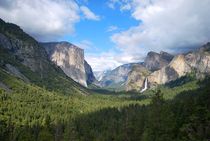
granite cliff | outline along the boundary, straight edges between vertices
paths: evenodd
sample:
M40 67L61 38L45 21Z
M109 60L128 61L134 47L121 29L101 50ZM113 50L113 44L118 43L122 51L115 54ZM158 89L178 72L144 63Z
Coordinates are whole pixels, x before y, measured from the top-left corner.
M140 64L136 64L136 66L135 64L130 72L129 71L128 77L126 83L126 91L140 91L143 86L144 86L144 82L146 78L150 73L150 72L144 65Z
M49 55L49 59L62 69L66 75L73 79L75 81L86 87L87 87L87 84L93 83L95 80L95 78L93 74L91 66L84 60L84 50L68 42L51 42L47 43L40 43L45 49L46 50L48 55Z
M147 69L151 71L155 71L160 69L165 66L168 65L173 58L174 56L166 52L161 51L160 53L153 52L149 52L146 57L144 61L144 65Z
M146 57L143 63L141 64L134 65L128 75L128 77L126 83L126 91L139 91L143 88L145 81L147 77L148 76L153 72L162 68L168 65L173 58L174 56L166 52L161 51L160 53L153 52L149 52ZM154 74L155 76L158 74ZM153 78L156 79L156 77Z
M199 79L206 77L205 76L210 74L210 43L207 43L206 45L184 54L179 54L173 57L170 54L161 52L160 54L154 52L149 52L145 60L144 65L134 67L128 76L128 80L126 84L126 90L129 91L134 90L138 91L142 89L146 78L148 78L148 83L149 87L153 87L158 85L161 84L165 84L177 79L190 73L195 73L195 74L198 80ZM161 56L162 53L164 57L161 57L162 55Z
M210 43L207 43L207 44L193 51L191 51L185 54L181 54L174 57L174 58L170 63L170 64L157 71L154 72L148 76L149 83L152 84L164 84L183 76L187 74L192 72L196 74L197 79L203 78L205 75L209 75L210 73Z

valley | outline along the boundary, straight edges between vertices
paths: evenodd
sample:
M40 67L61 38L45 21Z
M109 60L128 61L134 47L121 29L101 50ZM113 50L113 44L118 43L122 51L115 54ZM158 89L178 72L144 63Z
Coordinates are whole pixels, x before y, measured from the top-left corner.
M158 52L150 51L143 59L130 63L125 63L114 68L101 71L95 71L85 57L85 49L66 41L62 41L40 42L26 32L18 25L0 20L0 141L209 141L210 135L210 43L205 43L185 52L171 54L164 51Z

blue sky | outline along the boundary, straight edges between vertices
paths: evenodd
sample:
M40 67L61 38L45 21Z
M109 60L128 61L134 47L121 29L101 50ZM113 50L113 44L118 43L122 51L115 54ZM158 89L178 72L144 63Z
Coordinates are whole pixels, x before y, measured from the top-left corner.
M149 51L154 51L158 52L162 51L166 51L170 53L175 53L192 49L210 41L210 11L210 0L204 0L200 1L196 0L4 0L0 0L0 16L3 20L17 24L25 31L39 41L43 42L56 41L68 41L84 49L85 51L85 58L92 67L94 71L101 71L109 69L113 69L120 65L127 63L143 61L146 55Z
M93 12L100 16L100 20L99 21L87 20L83 19L78 23L75 26L75 33L72 35L68 35L61 39L62 40L66 40L75 44L80 43L83 41L88 41L92 43L93 47L98 49L92 49L91 47L85 50L86 53L92 53L99 52L97 53L106 52L110 50L115 49L115 45L111 40L110 38L112 34L121 31L129 29L129 27L138 25L138 22L130 15L130 11L122 12L118 9L113 9L109 8L107 4L107 0L91 0L87 3L84 2L80 0L81 1L80 3L84 4L90 8L92 12ZM113 29L113 31L109 31L109 27L110 29L112 27L116 28L118 29Z

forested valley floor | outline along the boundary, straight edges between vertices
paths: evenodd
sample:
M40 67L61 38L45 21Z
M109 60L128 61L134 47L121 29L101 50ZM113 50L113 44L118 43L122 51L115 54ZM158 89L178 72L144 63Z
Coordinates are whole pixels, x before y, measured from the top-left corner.
M209 79L201 81L194 80L186 81L183 78L173 83L177 85L161 86L155 89L147 91L144 94L122 93L99 94L93 91L90 95L65 95L59 92L51 91L33 84L28 84L19 79L12 76L1 70L0 73L2 81L10 87L7 91L1 89L0 94L0 140L3 141L190 141L208 141L210 137L210 83Z

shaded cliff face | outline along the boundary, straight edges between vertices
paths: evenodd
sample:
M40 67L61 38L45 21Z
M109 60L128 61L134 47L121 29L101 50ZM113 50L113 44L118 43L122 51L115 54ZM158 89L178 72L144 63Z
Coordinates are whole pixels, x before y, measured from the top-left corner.
M48 67L47 60L48 62L47 56L43 48L41 48L35 40L26 34L17 26L12 24L12 28L16 29L19 34L24 34L18 36L23 36L23 37L28 39L26 40L27 39L24 40L20 38L16 37L12 35L11 34L7 35L2 32L0 34L0 46L4 47L3 48L7 49L13 53L22 64L28 67L33 71L35 72L44 73L44 69L46 70ZM13 34L15 34L14 32Z
M86 78L87 85L94 84L98 85L98 81L96 79L94 75L91 67L87 62L86 60L84 63L85 68Z
M86 87L87 87L86 78L85 66L84 55L84 50L73 45L73 44L66 42L52 42L48 43L41 43L41 44L46 50L48 54L51 61L52 61L62 69L66 75L70 77L75 81Z
M165 66L168 65L173 58L173 55L170 54L166 52L162 52L158 53L154 52L149 52L146 57L144 61L144 63L145 67L151 71L155 71L160 69Z
M44 77L44 75L47 75L46 72L51 66L50 62L47 57L47 55L44 49L39 45L37 41L24 32L20 27L14 24L10 23L6 23L2 20L0 18L0 47L4 48L5 50L3 51L11 53L11 55L15 56L16 60L18 61L25 66L29 67L31 71L38 73L42 77Z
M147 68L140 64L137 64L133 66L131 71L129 72L128 77L126 83L126 91L140 91L143 86L144 86L144 82L146 78L150 73L150 72Z

